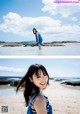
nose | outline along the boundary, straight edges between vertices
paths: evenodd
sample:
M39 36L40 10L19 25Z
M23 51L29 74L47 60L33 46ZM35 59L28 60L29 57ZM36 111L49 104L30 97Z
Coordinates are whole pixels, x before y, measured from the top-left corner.
M42 82L46 81L46 77L44 76L42 76L41 79Z

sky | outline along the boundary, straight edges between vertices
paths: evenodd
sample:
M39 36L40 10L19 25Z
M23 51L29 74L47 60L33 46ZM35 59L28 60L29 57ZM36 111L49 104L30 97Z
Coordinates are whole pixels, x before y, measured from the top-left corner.
M44 40L43 40L44 42L59 41L67 41L65 40L72 41L80 41L80 2L79 0L72 0L73 1L79 1L78 3L55 3L55 0L18 0L0 0L0 41L16 42L23 41L35 41L35 37L32 32L32 28L35 27L39 31L42 36ZM71 1L71 0L67 0L67 1Z
M30 65L34 64L38 63L36 64L41 64L46 68L48 72L50 77L79 77L80 79L80 58L0 58L0 76L22 76L20 77L24 76L28 69Z

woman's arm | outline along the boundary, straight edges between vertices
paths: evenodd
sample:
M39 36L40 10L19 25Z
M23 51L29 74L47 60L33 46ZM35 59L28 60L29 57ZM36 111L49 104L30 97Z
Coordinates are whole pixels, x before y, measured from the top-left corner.
M36 109L37 114L47 114L46 104L46 100L45 100L44 96L38 96L35 100L34 105L35 111Z
M39 45L39 33L37 33L37 42Z
M41 49L41 47L39 38L39 34L38 32L36 38L37 36L37 40L38 48Z

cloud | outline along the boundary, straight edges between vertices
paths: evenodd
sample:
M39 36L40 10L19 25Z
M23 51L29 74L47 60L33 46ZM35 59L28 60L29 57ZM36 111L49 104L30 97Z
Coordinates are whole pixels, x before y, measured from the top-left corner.
M72 21L76 21L74 22L78 21L77 17L72 17Z
M5 71L12 72L16 72L23 73L25 70L21 68L16 68L3 66L0 66L0 71Z
M0 31L7 32L8 32L22 36L28 36L32 35L32 28L34 27L38 28L39 32L40 32L44 35L46 35L46 37L50 37L47 35L55 35L57 37L62 34L61 38L62 36L64 39L66 35L70 34L72 35L72 39L75 35L77 38L77 34L79 38L79 36L80 26L75 24L64 24L58 19L56 20L51 17L46 16L33 18L31 17L22 17L18 14L17 13L9 12L8 14L3 17L3 23L0 24ZM73 21L76 21L77 18L73 17Z
M60 21L58 20L53 20L52 18L48 17L39 17L35 18L27 17L22 17L16 13L9 12L6 16L3 17L4 22L0 24L0 30L4 32L12 32L12 33L24 36L26 36L30 34L31 34L32 31L31 31L34 26L35 28L35 26L39 28L44 29L44 28L49 26L50 27L54 25L55 26L59 26L60 25Z
M62 4L64 3L57 4L59 3L53 3L56 1L61 1L59 0L42 0L42 2L44 5L42 9L43 12L48 12L52 15L59 15L59 13L62 17L69 18L67 17L71 16L76 13L80 13L80 4L79 3L73 4L75 3L68 3ZM71 0L66 0L69 1L73 1Z

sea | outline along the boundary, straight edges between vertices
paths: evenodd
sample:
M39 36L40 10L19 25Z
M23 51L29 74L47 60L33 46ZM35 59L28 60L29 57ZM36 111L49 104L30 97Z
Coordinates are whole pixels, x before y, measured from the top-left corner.
M64 83L65 86L66 82L68 82L70 83L73 84L73 85L70 85L73 86L74 85L75 86L77 85L77 87L79 87L80 88L80 77L54 77L54 78L50 78L50 80L49 81L51 85L52 83L59 83L60 84L60 86L63 86L61 83ZM7 85L0 85L0 96L4 95L5 96L5 95L15 95L16 94L16 87L12 87L12 86L10 86L10 84L7 84ZM0 80L5 80L5 79L8 79L11 80L11 79L16 81L16 80L20 80L21 79L21 77L13 76L10 77L10 76L6 76L6 77L0 76ZM22 94L22 92L21 91L19 91L19 94ZM77 92L80 92L80 89L79 90L77 90ZM77 85L78 83L79 85ZM76 92L76 90L74 90ZM75 85L74 84L75 84Z
M25 47L0 47L0 56L32 56L30 55L37 56L80 56L80 44L72 44L70 45L71 44L64 46L43 46L41 50L38 49L38 47L33 47L29 46Z

